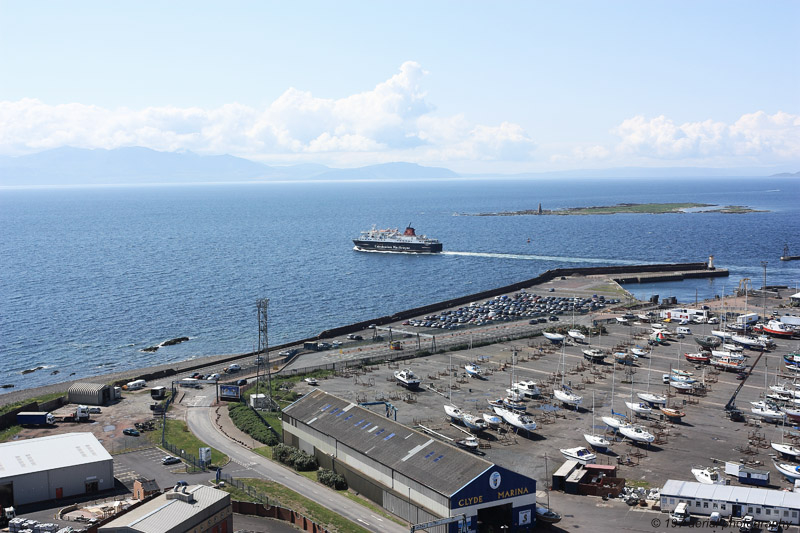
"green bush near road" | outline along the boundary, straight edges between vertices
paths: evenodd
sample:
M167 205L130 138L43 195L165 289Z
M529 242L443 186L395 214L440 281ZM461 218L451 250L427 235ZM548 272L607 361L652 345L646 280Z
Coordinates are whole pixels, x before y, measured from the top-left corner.
M317 480L321 483L336 490L344 490L348 488L347 481L342 475L338 474L331 470L326 470L324 469L317 472Z
M274 459L299 471L309 471L316 470L319 466L315 457L303 451L293 447L282 444L279 444L273 448L273 455Z
M278 438L276 433L270 429L254 411L246 405L242 404L231 404L229 407L229 415L236 427L249 435L259 442L271 446L278 444Z

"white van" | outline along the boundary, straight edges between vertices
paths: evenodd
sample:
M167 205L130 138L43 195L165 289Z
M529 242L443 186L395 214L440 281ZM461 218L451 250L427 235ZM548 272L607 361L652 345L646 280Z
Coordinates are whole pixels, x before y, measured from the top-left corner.
M690 335L692 334L690 327L680 326L676 328L676 332L679 334Z
M691 516L688 510L688 506L686 502L679 502L674 510L671 515L671 520L673 525L687 524L691 522Z
M677 525L690 523L692 520L692 516L689 512L689 508L687 502L680 502L675 507L675 509L670 516L673 524Z
M146 385L146 381L141 379L127 383L126 387L128 391L135 390L139 390L145 387Z

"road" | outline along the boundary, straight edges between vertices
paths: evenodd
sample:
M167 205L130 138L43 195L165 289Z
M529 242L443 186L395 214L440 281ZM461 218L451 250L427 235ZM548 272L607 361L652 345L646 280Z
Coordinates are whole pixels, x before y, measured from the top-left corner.
M210 401L207 405L196 405L187 410L187 423L190 430L202 441L229 456L233 462L253 472L257 477L277 482L313 500L319 504L371 531L386 533L406 533L408 528L377 515L369 509L354 502L345 497L314 482L281 465L271 461L230 440L220 432L211 417Z

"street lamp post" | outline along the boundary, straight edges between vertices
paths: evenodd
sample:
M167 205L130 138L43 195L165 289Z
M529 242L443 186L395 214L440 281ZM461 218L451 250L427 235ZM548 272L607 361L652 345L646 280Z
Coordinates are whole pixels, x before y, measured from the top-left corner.
M764 270L764 283L762 288L763 306L763 311L762 320L766 320L766 299L767 281L766 277L767 267L768 261L761 261L761 265Z

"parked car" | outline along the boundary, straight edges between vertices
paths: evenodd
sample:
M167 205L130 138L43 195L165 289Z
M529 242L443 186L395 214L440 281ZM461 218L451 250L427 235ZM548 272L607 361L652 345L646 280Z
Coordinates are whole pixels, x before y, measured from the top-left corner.
M743 517L739 526L739 531L743 533L748 533L753 531L754 525L754 519L752 515L747 515Z
M719 512L715 511L716 512L712 512L709 518L709 523L712 525L720 525L722 522L722 518Z
M766 528L767 532L778 532L782 531L782 527L780 523L780 522L773 520L774 521L770 521Z
M88 412L91 414L99 414L102 412L100 407L89 407Z
M165 456L162 460L162 464L165 465L169 465L174 464L181 463L181 459L177 457L167 455L169 456Z
M206 380L213 381L217 381L219 380L221 376L217 373L215 373L208 375L206 378Z
M237 372L241 370L241 366L238 364L234 364L236 363L232 364L227 367L227 371L230 373L235 372Z
M235 382L235 385L240 386L246 385L247 384L247 380L245 379L240 379Z
M138 430L131 428L127 428L123 429L123 435L135 436L139 436L140 432Z
M351 340L356 340L358 341L363 340L363 337L359 335L352 334L348 334L347 338Z

